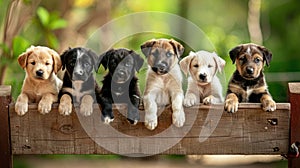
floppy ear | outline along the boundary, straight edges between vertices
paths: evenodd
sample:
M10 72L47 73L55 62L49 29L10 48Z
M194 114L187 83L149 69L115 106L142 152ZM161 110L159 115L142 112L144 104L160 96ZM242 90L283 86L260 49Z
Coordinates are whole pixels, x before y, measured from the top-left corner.
M223 70L226 63L225 60L224 60L220 57L214 52L211 54L213 54L213 58L215 61L217 66L217 70L220 72Z
M240 45L230 50L229 53L231 59L233 64L234 64L236 59L242 48L242 45Z
M28 56L32 54L34 46L32 46L25 51L25 52L20 55L19 54L18 61L19 65L24 69L25 68L27 64L27 60Z
M62 69L63 71L66 67L67 61L66 59L68 58L66 58L68 54L71 49L69 46L69 49L64 51L62 55L60 57L62 64Z
M169 40L169 43L173 46L174 50L176 53L178 58L182 55L184 51L184 47L178 42L173 39Z
M149 54L150 56L150 53L151 49L156 42L156 40L154 39L147 41L143 44L141 46L141 50L143 54L147 57Z
M106 52L101 55L100 56L100 60L101 58L99 66L102 64L105 69L105 71L108 67L109 61L109 57L116 51L114 49L110 49L110 50Z
M54 61L53 70L56 75L57 73L61 68L62 66L62 62L60 57L58 53L55 51L49 48L48 47L48 52L52 57Z
M182 70L187 77L188 74L191 61L195 56L195 53L191 51L190 51L189 55L185 57L179 62L181 70Z
M132 50L130 50L129 53L133 56L135 63L135 67L136 71L139 71L143 64L144 63L144 59L138 54Z
M87 51L90 56L91 56L93 63L93 64L95 71L97 71L100 65L100 61L102 60L98 59L101 57L98 58L98 56L94 51L90 50Z
M268 49L263 46L257 46L259 50L263 53L263 57L265 61L267 66L269 66L272 59L272 54Z

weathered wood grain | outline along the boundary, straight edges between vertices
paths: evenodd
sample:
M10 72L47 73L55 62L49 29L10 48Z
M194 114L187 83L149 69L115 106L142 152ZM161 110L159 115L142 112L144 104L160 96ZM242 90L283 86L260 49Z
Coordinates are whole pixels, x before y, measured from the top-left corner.
M291 103L291 109L290 132L290 145L297 142L300 142L300 83L289 83L289 100ZM288 163L290 168L298 168L300 164L300 160L299 158L295 158L295 156L288 156L290 157Z
M94 105L94 112L91 116L85 117L78 113L75 107L71 116L62 116L58 114L57 107L55 103L52 110L49 114L43 115L38 113L36 103L29 106L30 111L24 116L17 116L14 110L14 104L10 104L11 137L13 154L109 154L113 153L125 155L131 155L174 154L286 154L288 151L289 137L290 103L278 103L276 112L265 112L261 110L260 104L241 104L237 113L231 114L223 111L223 105L206 106L202 105L195 106L191 108L185 108L186 118L186 122L183 128L177 128L171 124L172 120L170 107L161 108L158 127L153 131L147 130L141 122L134 126L130 125L126 120L126 106L122 105L116 105L114 109L115 121L110 125L106 125L101 122L99 106ZM142 120L145 111L141 110Z
M4 85L0 85L0 131L1 135L0 142L0 164L2 167L6 167L9 168L13 167L12 161L12 157L10 137L10 127L8 107L11 101L11 86Z

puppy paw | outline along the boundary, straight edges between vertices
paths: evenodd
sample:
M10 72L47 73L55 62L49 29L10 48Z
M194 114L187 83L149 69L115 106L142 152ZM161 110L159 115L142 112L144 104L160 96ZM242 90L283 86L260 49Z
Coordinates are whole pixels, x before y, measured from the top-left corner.
M186 107L190 107L196 104L197 100L196 96L193 94L187 94L185 98L184 97L183 105Z
M39 103L38 106L38 111L42 114L46 114L50 112L51 111L52 103L42 99Z
M140 118L139 113L139 111L137 107L132 107L128 109L127 118L128 122L133 125L136 125L138 122Z
M157 127L158 123L157 118L150 120L146 120L145 118L145 125L147 129L152 130L153 130Z
M265 99L267 100L263 100L262 103L262 107L264 111L269 111L269 112L277 110L276 109L276 104L274 100L270 99Z
M203 99L203 104L208 105L215 103L214 101L215 97L211 95Z
M81 104L80 107L80 113L84 116L90 116L93 112L93 105L85 104Z
M144 125L145 125L147 129L152 130L153 130L158 126L158 122L156 113L149 112L147 113L146 111L145 116L145 120Z
M224 107L225 111L232 113L234 113L238 111L238 106L239 102L233 99L226 99L225 101L225 105Z
M137 124L139 120L137 119L133 119L127 118L127 121L132 125L136 125Z
M72 110L72 101L69 95L63 95L60 101L60 103L58 109L59 113L62 115L66 116L71 114Z
M21 116L25 115L28 111L28 104L23 102L16 102L15 106L15 110L18 115Z
M86 95L82 98L80 108L80 113L85 116L90 116L93 112L93 106L94 98L93 100L92 96L88 95Z
M177 127L182 127L184 125L185 121L185 113L183 111L179 111L177 112L173 112L172 117L172 123Z
M105 124L109 125L112 121L113 123L114 118L112 118L108 116L104 117L103 120L104 124Z

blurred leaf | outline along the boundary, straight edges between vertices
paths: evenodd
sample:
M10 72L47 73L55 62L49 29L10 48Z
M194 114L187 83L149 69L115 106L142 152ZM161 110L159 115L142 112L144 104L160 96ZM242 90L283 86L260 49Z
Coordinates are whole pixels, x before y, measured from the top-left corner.
M15 59L17 57L22 53L31 45L29 41L28 41L24 38L20 36L16 36L16 38L15 36L12 43L13 51L13 55Z
M67 21L63 19L57 19L59 20L55 20L50 23L49 28L52 30L63 28L67 26Z
M59 42L57 38L54 34L50 33L47 35L47 37L48 43L51 48L57 49L59 45Z
M50 15L48 11L44 8L43 7L39 7L37 10L37 15L40 20L40 22L41 22L43 26L47 27L49 23L50 19Z
M1 43L0 46L1 49L5 55L8 55L9 53L9 48L5 43Z

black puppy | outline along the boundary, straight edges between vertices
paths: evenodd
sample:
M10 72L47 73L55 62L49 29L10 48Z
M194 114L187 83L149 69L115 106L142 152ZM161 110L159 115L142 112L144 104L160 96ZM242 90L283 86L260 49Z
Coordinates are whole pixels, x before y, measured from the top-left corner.
M67 50L61 55L62 65L62 70L66 69L63 80L63 85L59 95L60 101L59 107L58 109L60 114L65 115L69 115L72 111L72 100L74 104L80 104L80 113L86 116L92 115L93 109L93 104L97 98L94 97L99 94L100 90L94 78L93 72L97 71L100 62L98 57L93 51L83 48L79 47L77 48L71 48Z
M135 72L139 70L142 66L144 60L136 53L134 51L121 48L122 49L112 49L101 55L102 60L100 64L104 65L104 68L109 70L108 74L104 77L102 89L100 93L100 103L102 107L102 118L107 125L115 118L112 111L112 103L123 103L127 104L128 108L127 119L132 124L136 124L139 119L139 113L138 109L140 98L140 93L137 82L138 80L136 76L135 77Z

